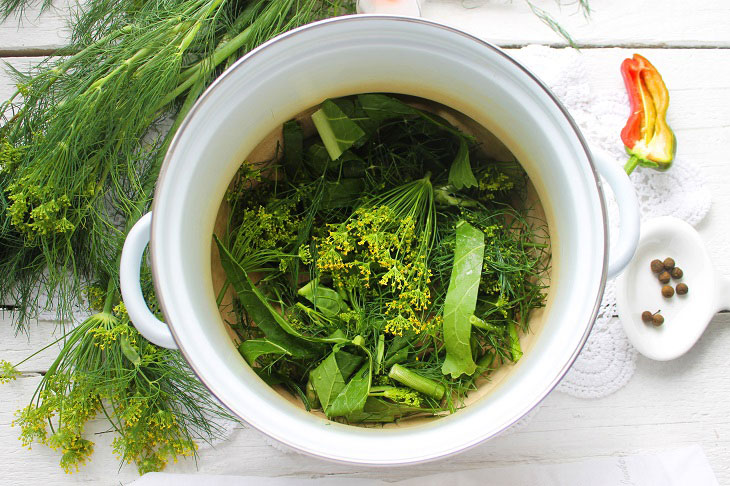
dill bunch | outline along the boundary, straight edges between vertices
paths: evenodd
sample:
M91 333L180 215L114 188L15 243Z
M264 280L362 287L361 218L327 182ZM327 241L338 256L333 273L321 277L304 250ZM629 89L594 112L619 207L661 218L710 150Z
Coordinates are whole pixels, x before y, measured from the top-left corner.
M2 149L0 174L0 245L3 249L0 270L7 278L0 282L0 298L16 303L19 326L42 310L38 296L43 295L56 302L59 318L68 318L85 279L100 276L116 279L118 255L125 233L146 208L167 145L184 113L180 102L191 104L214 76L217 68L275 35L323 16L331 8L313 0L254 0L242 3L229 0L193 0L146 2L112 0L92 3L76 13L71 45L64 49L70 56L47 59L30 74L15 73L19 90L0 107L4 124L0 130ZM168 120L177 118L167 135L162 137Z
M46 59L28 73L14 72L18 91L0 106L0 270L0 302L13 304L16 327L21 330L42 311L54 308L61 321L70 321L87 288L94 287L93 300L105 303L101 311L66 333L58 340L64 344L29 405L17 417L24 443L40 442L62 451L61 466L70 471L82 464L93 451L93 444L83 436L85 422L101 412L117 435L113 447L123 461L136 462L140 472L162 469L169 459L195 454L195 440L212 440L219 432L209 419L213 417L231 418L215 404L176 351L164 350L145 341L131 326L118 296L118 262L125 235L148 207L164 154L175 132L202 91L222 69L259 44L287 30L341 11L340 3L321 3L316 0L164 0L160 1L102 0L79 6L71 12L71 43L53 57ZM0 1L0 15L20 10L28 1ZM14 366L2 362L0 382L17 376Z
M437 115L416 109L397 97L381 94L363 94L325 101L312 116L317 133L305 137L295 120L283 125L283 150L267 172L252 172L246 163L228 196L232 208L224 244L217 240L224 270L238 295L233 304L241 355L267 383L281 384L300 397L307 408L322 410L329 418L346 422L390 422L412 415L457 411L478 379L504 363L516 362L521 358L520 333L529 332L529 312L543 305L550 258L546 224L534 215L527 198L528 179L517 161L494 161L480 153L476 139ZM297 273L295 261L309 273Z
M327 236L317 243L313 261L314 278L322 278L348 293L350 302L365 301L382 303L380 309L370 309L386 317L384 331L393 334L401 334L406 331L420 332L428 326L427 313L431 303L431 273L427 265L434 237L434 199L430 175L403 185L371 199L358 209L343 223L331 226Z
M64 347L43 378L29 405L17 412L13 425L20 427L20 438L24 446L30 447L32 443L44 444L61 452L60 466L67 472L73 472L89 459L94 449L94 443L84 437L84 426L98 415L103 414L117 433L112 445L115 453L126 463L136 462L139 474L163 469L167 463L180 457L195 456L197 449L196 440L210 440L222 433L221 427L209 419L213 416L233 419L212 399L203 386L187 369L179 353L152 345L143 338L130 323L123 303L109 310L110 299L102 311L90 317L62 339ZM15 369L4 363L8 370ZM6 379L13 378L7 372Z

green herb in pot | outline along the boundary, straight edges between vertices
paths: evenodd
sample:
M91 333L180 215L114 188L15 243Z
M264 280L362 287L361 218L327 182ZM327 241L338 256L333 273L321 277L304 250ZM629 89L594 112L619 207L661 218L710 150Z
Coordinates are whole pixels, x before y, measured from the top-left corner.
M295 120L284 125L282 151L266 170L245 164L228 195L231 209L227 235L216 240L224 271L237 296L231 307L243 357L266 382L283 386L301 399L307 408L321 410L330 418L347 422L390 422L407 416L452 412L460 407L476 379L503 364L518 361L522 354L519 334L528 332L530 311L544 305L549 249L544 222L534 218L525 202L527 177L515 161L493 161L482 154L475 139L441 117L384 94L365 94L325 101L312 117L317 133L306 134Z

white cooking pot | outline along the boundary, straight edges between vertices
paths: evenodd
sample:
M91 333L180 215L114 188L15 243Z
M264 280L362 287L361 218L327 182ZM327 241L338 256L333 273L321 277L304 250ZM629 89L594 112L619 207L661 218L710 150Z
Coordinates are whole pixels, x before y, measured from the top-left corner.
M596 317L607 277L617 274L632 257L639 235L638 205L631 184L617 163L589 150L573 119L543 83L499 48L457 30L421 19L380 16L350 16L315 23L278 37L255 49L222 74L200 98L178 131L168 151L156 189L152 212L144 216L128 234L121 261L121 292L133 323L146 338L162 347L179 348L198 377L221 402L251 426L300 451L335 460L374 464L401 464L427 460L458 452L498 434L532 409L554 388L581 350ZM545 210L551 235L553 257L550 292L539 331L522 359L483 397L453 415L408 427L368 428L339 424L296 407L263 382L246 364L230 338L218 310L212 281L211 251L213 227L225 190L243 160L266 135L294 116L326 99L363 92L389 92L420 96L454 108L486 127L506 145L526 169ZM146 307L139 284L141 257L148 242L155 288L167 325L157 320ZM622 222L617 246L608 251L608 224L599 172L609 182L617 200Z

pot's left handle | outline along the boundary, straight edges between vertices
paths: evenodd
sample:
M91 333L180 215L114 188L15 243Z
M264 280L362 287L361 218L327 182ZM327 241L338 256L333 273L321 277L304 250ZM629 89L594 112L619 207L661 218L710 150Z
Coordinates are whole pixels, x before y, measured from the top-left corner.
M620 222L618 240L614 247L610 248L607 274L609 278L615 277L626 267L633 257L638 245L640 233L640 217L638 199L633 185L625 172L608 154L601 150L592 149L593 160L599 173L610 185L615 197L619 211Z
M140 333L148 340L156 345L171 349L178 349L174 339L167 325L158 319L148 308L143 295L140 282L140 268L145 249L149 242L152 217L152 213L148 212L131 228L124 243L120 263L120 288L123 300L131 321Z

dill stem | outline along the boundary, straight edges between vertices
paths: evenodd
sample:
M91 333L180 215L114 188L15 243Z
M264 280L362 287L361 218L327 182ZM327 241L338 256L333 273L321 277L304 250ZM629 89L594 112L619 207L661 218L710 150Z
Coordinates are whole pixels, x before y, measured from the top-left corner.
M206 70L204 70L204 66L209 63L209 70L215 67L246 43L253 32L253 26L249 26L245 30L215 51L212 55L200 61L195 65L182 73L183 76L187 76L181 84L161 100L152 112L157 112L169 104L196 82Z
M114 279L109 279L106 292L106 296L103 308L103 313L110 313L114 305L115 298L116 294L116 287Z
M208 70L203 67L207 65L209 70L217 66L246 44L255 33L259 23L266 25L270 23L269 17L277 16L291 8L291 0L287 0L286 7L279 10L271 9L267 15L257 18L254 24L250 25L240 33L214 51L212 55L199 61L193 66L180 74L184 79L181 84L161 100L153 111L157 112L172 102L176 98L190 87Z
M489 332L499 332L499 333L503 332L503 329L493 324L487 322L481 319L474 315L472 315L469 319L470 324L475 327L482 329Z
M89 88L89 90L100 89L107 81L115 76L120 72L129 68L140 59L152 52L152 48L141 48L134 55L124 61L105 76L95 81Z
M547 244L541 243L527 242L523 242L520 246L531 248L537 248L544 249L549 247L549 245Z
M223 35L216 49L216 51L228 43L231 39L230 32L234 32L242 28L242 26L251 22L255 18L257 11L258 3L250 3L236 19L229 31ZM179 82L183 82L192 75L197 73L200 68L201 63L206 62L210 57L198 62L194 65L187 68L179 74Z
M87 53L90 49L98 47L118 37L123 34L131 32L131 26L126 26L114 32L110 33L87 46L74 54L57 66L48 71L51 75L44 85L40 88L39 92L45 92L66 72L70 69L73 64ZM28 104L24 104L23 108L18 111L14 116L9 119L5 126L11 125L14 121L23 116L27 108ZM18 90L0 107L4 113L6 105L14 99L21 92Z
M115 431L121 435L122 433L121 429L117 426L117 424L113 421L111 416L110 416L106 410L106 408L103 403L100 402L100 407L103 413L111 425L114 427Z
M17 363L12 366L16 367L21 365L30 359L34 357L64 339L67 335L66 333L60 337L42 348L33 353Z
M44 381L48 377L52 376L56 371L65 358L68 353L73 347L77 341L79 341L94 324L93 316L88 318L81 324L77 327L70 330L53 343L51 345L70 337L70 339L66 340L62 348L57 357L49 367L44 377ZM42 382L36 390L30 401L33 402L37 396L40 399L39 393L42 388Z
M207 16L212 14L217 7L221 4L222 0L214 0L206 12L203 19L198 19L190 30L185 36L178 47L178 51L182 53L187 49L192 42L202 26L204 21Z

